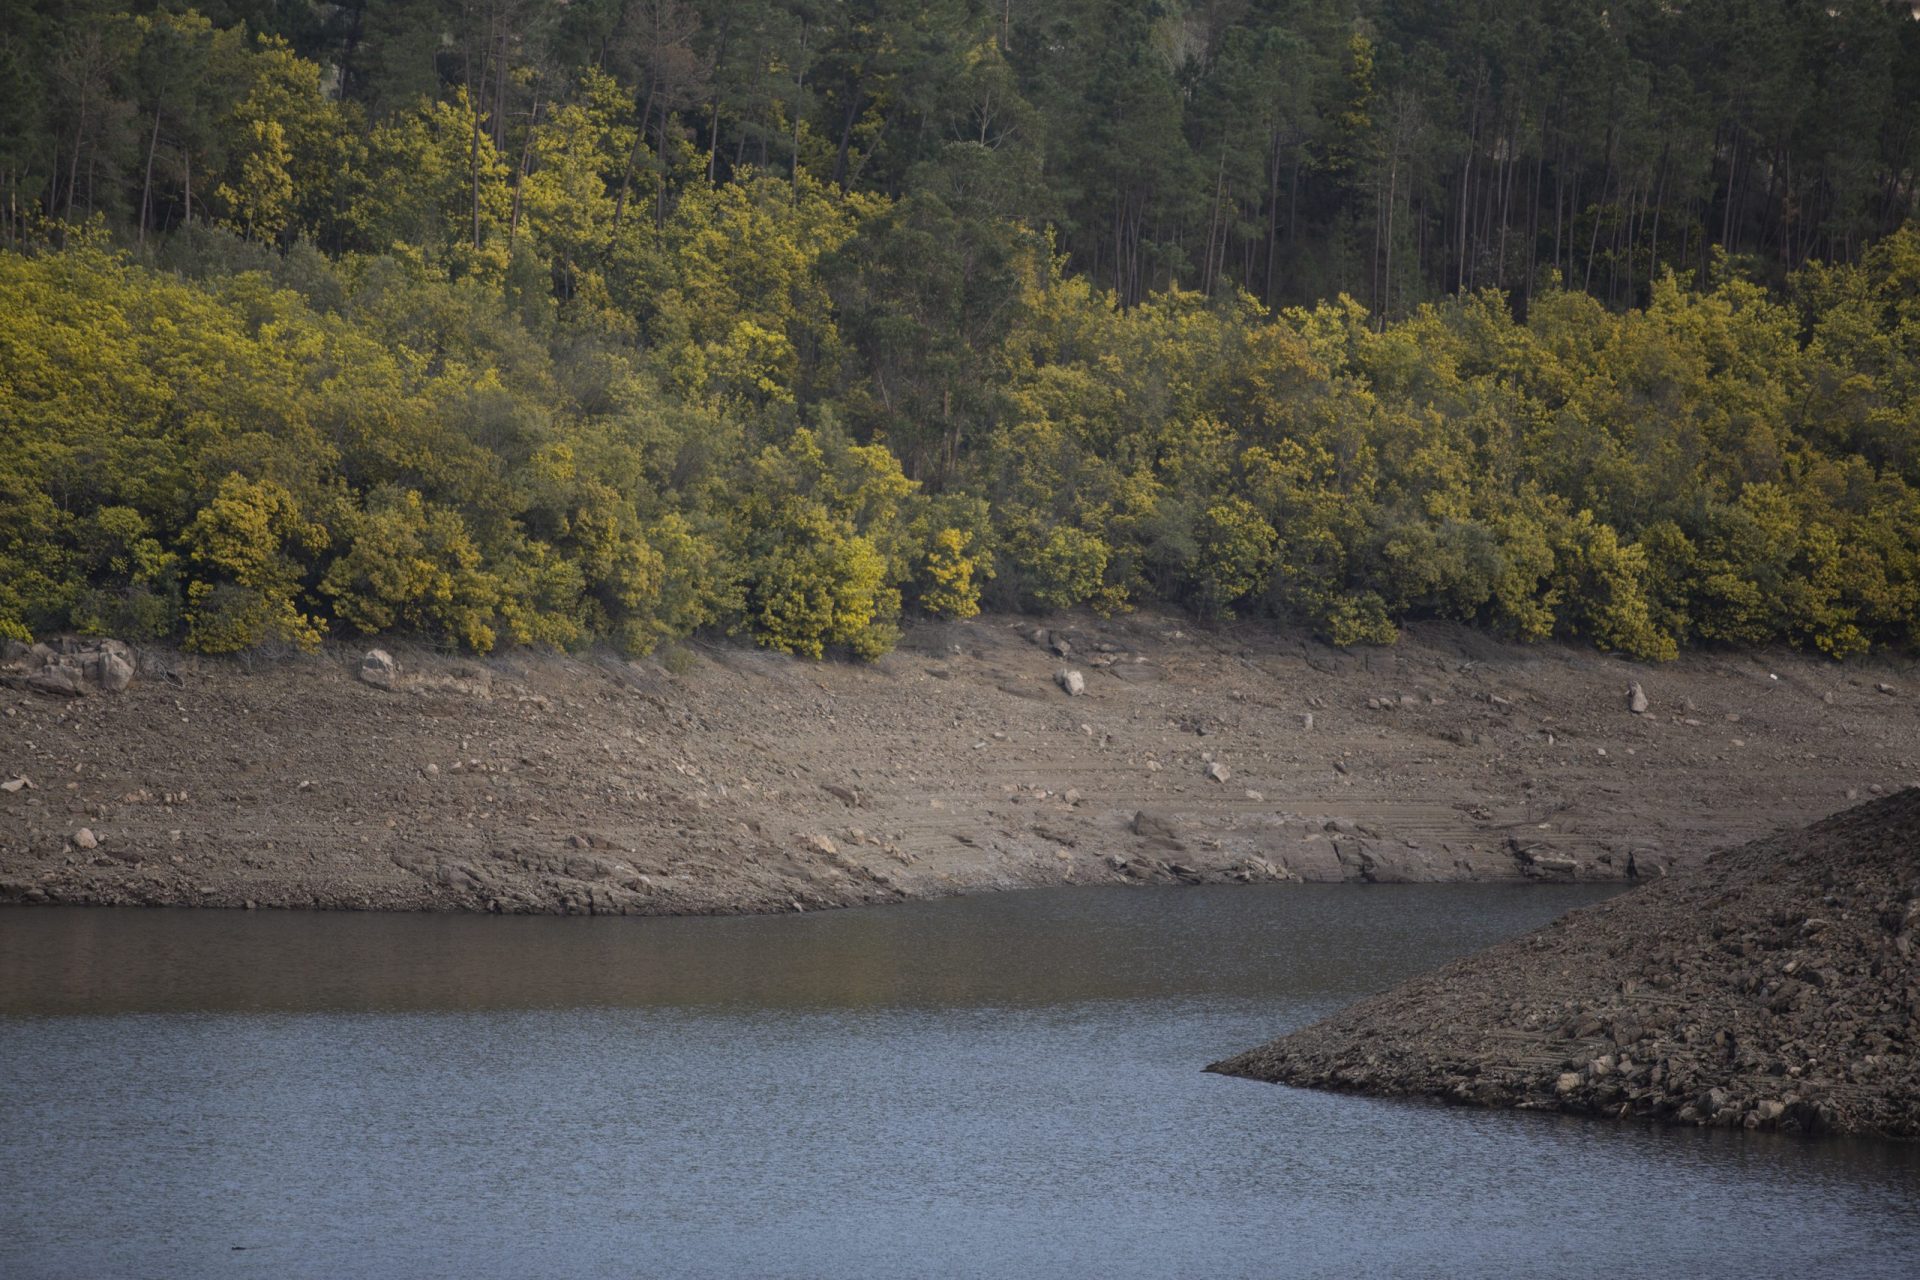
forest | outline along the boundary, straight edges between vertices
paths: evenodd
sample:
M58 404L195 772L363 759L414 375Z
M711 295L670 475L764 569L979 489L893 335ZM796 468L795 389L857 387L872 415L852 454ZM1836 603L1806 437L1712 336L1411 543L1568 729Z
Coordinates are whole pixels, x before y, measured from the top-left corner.
M453 648L610 643L633 654L699 631L735 633L796 654L885 654L907 615L1159 603L1206 617L1302 623L1339 645L1391 642L1404 621L1452 617L1528 641L1560 636L1651 661L1696 645L1800 644L1837 657L1920 642L1920 31L1908 4L1663 0L1593 8L1514 0L934 0L455 0L137 5L0 2L0 636L77 630L228 652L398 631Z

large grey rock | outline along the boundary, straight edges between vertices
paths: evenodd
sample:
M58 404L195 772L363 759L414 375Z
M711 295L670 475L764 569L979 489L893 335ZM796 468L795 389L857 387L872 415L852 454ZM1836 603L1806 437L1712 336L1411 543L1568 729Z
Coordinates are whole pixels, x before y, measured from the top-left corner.
M104 691L117 693L125 691L131 685L135 672L134 664L127 657L115 652L103 652L99 657L97 665L97 681Z
M1055 678L1057 684L1069 696L1082 696L1085 692L1085 680L1083 675L1079 670L1063 669L1056 673Z
M369 651L363 656L358 671L359 680L375 687L391 691L398 687L399 675L398 665L387 651L377 648Z
M1134 834L1155 844L1174 849L1183 849L1182 837L1183 829L1179 819L1172 814L1161 811L1144 809L1136 812L1130 825Z
M63 637L53 642L27 645L9 641L0 668L10 684L53 696L79 697L95 690L117 693L125 691L133 681L139 664L132 648L116 638Z
M62 665L43 667L26 678L26 687L32 691L56 696L81 697L87 693L85 680L78 668Z

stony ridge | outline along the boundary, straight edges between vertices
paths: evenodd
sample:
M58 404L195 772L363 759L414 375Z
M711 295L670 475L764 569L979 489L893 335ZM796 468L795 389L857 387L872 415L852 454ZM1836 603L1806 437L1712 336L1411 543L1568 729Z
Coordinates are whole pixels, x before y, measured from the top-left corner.
M1296 1085L1381 1094L1426 1096L1464 1104L1655 1119L1680 1124L1914 1138L1920 1126L1920 788L1909 788L1801 829L1721 852L1701 864L1360 1002L1338 1015L1210 1067L1214 1072Z

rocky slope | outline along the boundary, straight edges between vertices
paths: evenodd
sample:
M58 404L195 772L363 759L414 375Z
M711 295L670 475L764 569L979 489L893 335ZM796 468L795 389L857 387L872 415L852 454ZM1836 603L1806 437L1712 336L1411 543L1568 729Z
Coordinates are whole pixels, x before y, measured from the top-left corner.
M391 669L343 646L312 657L218 661L147 650L129 683L117 649L19 650L0 661L0 901L628 913L769 912L1060 882L1642 878L1920 777L1913 663L1837 664L1801 655L1697 656L1652 669L1565 646L1515 646L1451 626L1415 629L1395 648L1340 652L1301 635L1256 628L1198 631L1181 619L1140 613L1116 619L991 617L912 629L899 650L874 666L813 662L732 646L687 646L650 661L512 653L477 663L396 648Z
M1920 789L1909 789L1794 832L1746 845L1357 1004L1336 1016L1209 1068L1224 1074L1341 1090L1428 1096L1475 1105L1646 1117L1685 1124L1920 1138Z

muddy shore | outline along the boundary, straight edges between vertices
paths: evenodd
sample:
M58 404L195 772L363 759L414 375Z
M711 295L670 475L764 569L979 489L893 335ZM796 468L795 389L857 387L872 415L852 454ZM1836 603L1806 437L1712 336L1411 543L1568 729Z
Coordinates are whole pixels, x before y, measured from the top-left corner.
M900 649L874 666L811 662L730 645L691 645L645 661L516 653L476 662L398 648L390 688L360 678L364 646L248 663L147 650L126 691L75 696L0 686L0 781L0 809L0 902L645 914L790 911L1057 883L1130 882L1657 879L1725 847L1920 780L1920 685L1912 661L1839 664L1803 654L1697 655L1653 668L1566 646L1518 646L1452 626L1415 627L1397 647L1347 652L1272 629L1202 630L1179 618L1142 614L1112 619L991 617L912 629Z
M1920 1138L1920 789L1910 789L1797 830L1718 854L1705 863L1403 984L1309 1027L1208 1068L1222 1074L1345 1091L1429 1097L1469 1105L1644 1118L1676 1124L1904 1138Z

